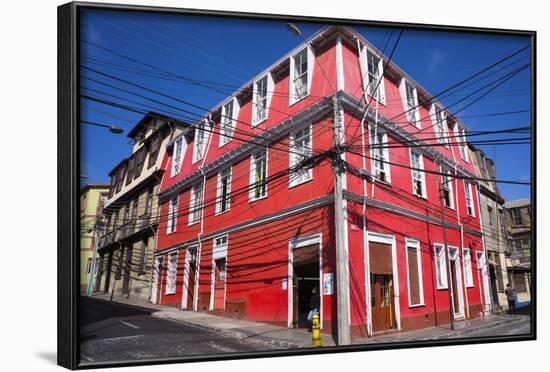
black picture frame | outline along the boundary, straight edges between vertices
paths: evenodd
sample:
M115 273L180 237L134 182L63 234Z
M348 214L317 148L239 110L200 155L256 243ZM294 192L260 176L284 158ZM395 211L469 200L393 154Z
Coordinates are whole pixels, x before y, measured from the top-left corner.
M142 360L81 364L79 354L79 326L78 322L79 302L79 234L80 226L79 211L80 175L79 74L79 17L82 10L91 9L195 15L205 15L215 17L247 19L282 20L290 22L310 22L330 24L350 24L383 27L399 27L409 29L527 36L531 38L531 70L532 74L531 109L532 142L531 151L531 179L536 181L536 86L537 32L533 31L452 26L353 19L346 19L223 11L83 2L71 2L58 7L58 196L58 268L57 283L58 287L57 346L58 364L69 369L84 369L102 367L137 366L144 365L267 357L395 349L451 345L458 345L537 340L537 320L536 227L537 206L535 181L531 183L532 228L531 232L532 256L531 335L423 341L329 347L314 349L281 350L247 353L182 357Z

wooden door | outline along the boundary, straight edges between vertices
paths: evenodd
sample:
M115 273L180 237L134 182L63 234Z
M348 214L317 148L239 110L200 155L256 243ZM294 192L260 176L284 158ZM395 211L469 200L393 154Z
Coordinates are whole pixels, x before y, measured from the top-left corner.
M372 325L372 329L373 333L380 332L392 329L395 327L393 302L393 280L392 275L371 274L371 303Z
M195 287L195 279L196 265L195 261L191 261L189 265L189 270L187 288L187 304L186 308L190 310L193 310L194 301Z
M456 264L457 260L453 260L450 262L451 272L452 293L453 301L453 307L454 313L458 313L460 311L459 302L459 294L458 289Z
M222 258L215 261L215 277L214 300L214 309L225 309L225 291L226 269L226 259Z
M393 293L393 275L392 246L388 244L369 242L369 262L371 286L371 313L372 331L373 333L385 331L395 328Z

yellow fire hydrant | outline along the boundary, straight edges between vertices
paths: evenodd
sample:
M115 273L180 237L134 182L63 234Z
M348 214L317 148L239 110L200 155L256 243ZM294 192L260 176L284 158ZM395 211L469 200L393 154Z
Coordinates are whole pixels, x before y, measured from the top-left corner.
M316 313L313 315L312 330L312 344L311 342L312 347L322 347L322 341L320 333L320 328L319 315L320 314Z

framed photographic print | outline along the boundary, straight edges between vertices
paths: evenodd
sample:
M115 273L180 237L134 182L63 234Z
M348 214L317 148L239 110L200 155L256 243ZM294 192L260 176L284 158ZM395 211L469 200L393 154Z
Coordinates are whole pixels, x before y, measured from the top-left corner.
M58 364L73 369L477 343L534 340L536 328L535 75L536 32L532 31L475 28L292 16L76 2L58 7L58 226Z

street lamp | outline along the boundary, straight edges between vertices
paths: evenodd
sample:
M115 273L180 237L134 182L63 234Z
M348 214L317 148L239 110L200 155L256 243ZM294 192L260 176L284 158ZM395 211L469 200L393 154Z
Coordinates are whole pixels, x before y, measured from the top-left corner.
M103 124L89 121L85 120L81 120L81 123L84 124L101 127L106 128L112 133L116 134L120 134L124 132L124 130L120 128L110 125Z
M334 197L335 219L335 237L337 288L337 345L347 345L351 344L351 339L349 325L349 279L347 275L348 268L347 263L348 258L344 248L345 241L345 237L343 228L345 223L343 209L343 180L342 182L343 165L341 154L342 149L341 142L342 138L340 116L340 112L337 92L334 88L323 67L320 63L314 52L313 55L314 59L333 93L332 99L334 128L333 129L333 138L334 158L332 164L332 168L334 175ZM297 26L291 23L287 23L287 30L296 36L300 36L312 50L314 49L310 42L306 39Z

